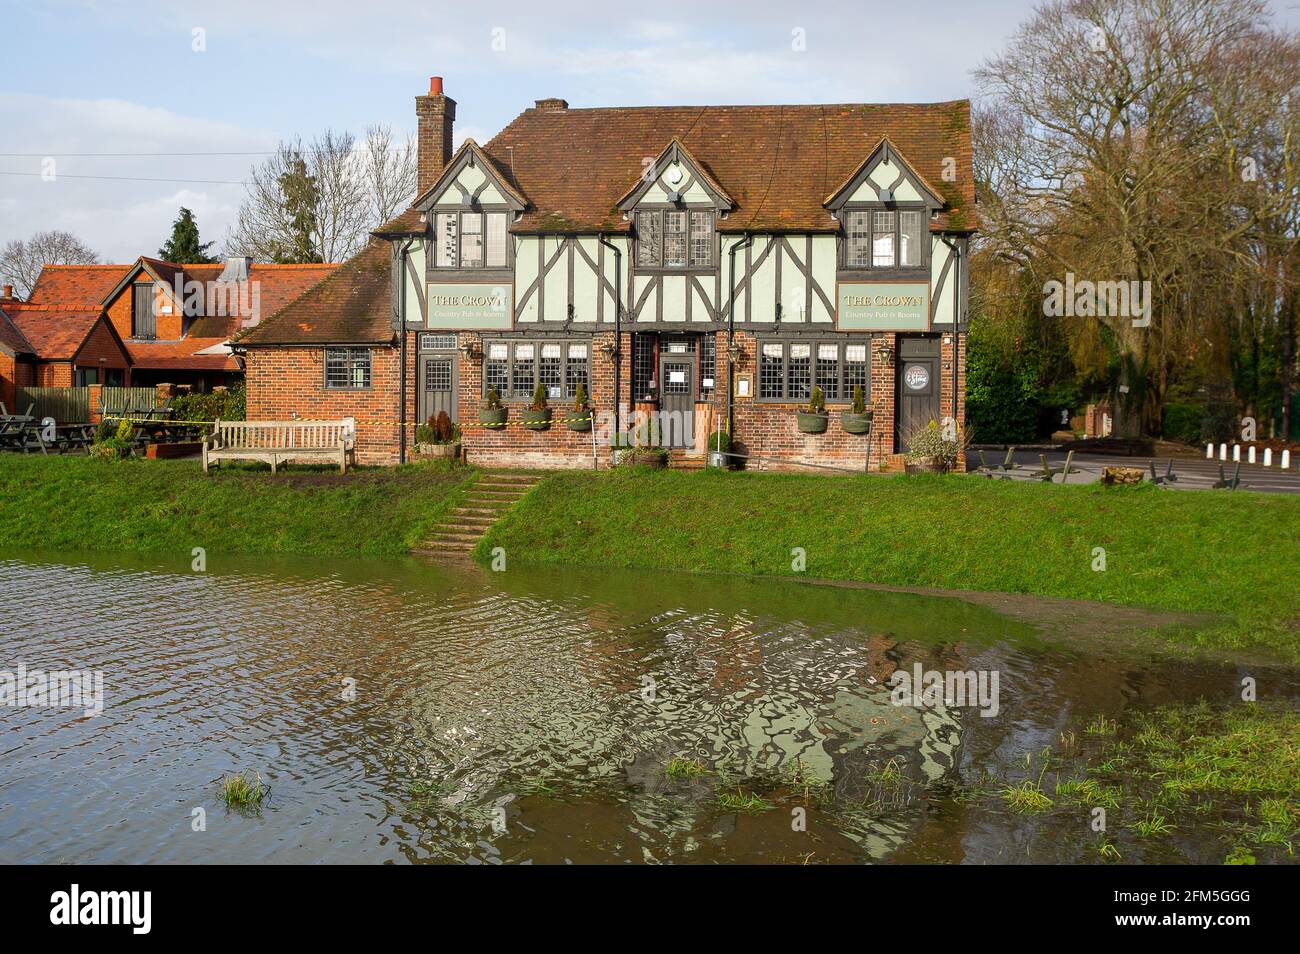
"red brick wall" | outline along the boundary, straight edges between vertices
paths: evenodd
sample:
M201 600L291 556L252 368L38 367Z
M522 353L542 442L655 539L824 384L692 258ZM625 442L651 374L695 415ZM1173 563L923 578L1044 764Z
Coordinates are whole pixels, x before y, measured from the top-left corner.
M155 308L156 338L163 340L178 340L182 337L183 323L183 303L174 301L174 287L155 284ZM124 339L132 338L133 300L133 283L127 285L107 307L108 316L120 336ZM171 314L163 314L161 308L167 305L171 306ZM144 277L142 272L138 278Z
M395 348L381 347L372 349L371 388L364 390L337 390L324 388L324 348L249 349L246 358L247 420L289 420L295 417L330 421L352 416L357 422L357 455L359 460L369 463L396 463L398 451L398 352Z
M101 373L105 369L127 369L129 365L129 357L114 337L106 322L101 319L95 326L75 357L76 367L91 369L100 369Z
M73 387L72 363L68 361L50 361L48 362L40 362L36 365L34 386L42 387Z
M0 401L11 413L15 413L15 399L16 376L15 359L6 353L0 352Z
M372 360L372 388L368 391L326 391L323 386L323 349L251 349L247 360L248 412L249 420L285 420L294 416L333 419L350 416L358 419L359 456L370 462L395 462L398 456L398 348L376 348ZM830 427L821 435L800 434L795 417L802 404L758 402L755 336L737 330L736 340L741 350L736 373L750 377L752 396L735 400L737 449L745 453L848 468L877 470L892 453L895 410L895 364L882 355L887 343L897 351L895 336L877 336L872 343L870 404L875 412L870 436L849 435L840 427L839 414L847 405L832 405ZM564 403L553 402L553 424L548 431L533 431L522 427L520 414L527 400L505 400L509 413L506 429L486 429L477 422L482 403L483 336L465 331L458 335L458 404L465 458L478 465L554 468L592 467L591 434L570 431L563 422ZM592 335L590 398L598 413L597 428L609 422L613 391L613 362L601 347L613 343L613 332ZM417 335L411 332L407 342L407 451L412 456L417 423ZM631 333L623 333L620 423L625 430L633 426L626 397L631 377ZM724 415L728 380L726 331L717 332L717 408ZM941 345L941 415L951 415L952 343ZM958 420L964 419L965 335L958 338ZM608 465L608 435L599 431L597 455L602 467ZM791 464L754 461L754 469L799 469ZM462 349L470 342L481 357L467 360Z

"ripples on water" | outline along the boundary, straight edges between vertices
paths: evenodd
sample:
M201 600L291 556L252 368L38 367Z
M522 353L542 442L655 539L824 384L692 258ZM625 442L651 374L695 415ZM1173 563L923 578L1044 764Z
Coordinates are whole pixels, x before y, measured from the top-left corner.
M1008 762L1049 742L1068 718L1115 710L1163 685L1141 669L1126 670L1038 645L1029 627L953 599L670 575L513 570L504 574L402 561L320 563L242 559L203 574L135 559L50 562L0 559L0 668L90 668L104 671L106 708L97 718L54 708L0 708L0 861L178 862L183 861L789 861L938 860L996 860L1010 836L973 819L933 818L922 799L871 812L846 808L872 795L866 777L891 759L927 790L954 784L973 766ZM663 765L674 756L694 756L723 777L773 780L796 764L834 786L834 802L809 811L808 832L793 832L788 806L750 818L719 810L712 780L667 780ZM932 669L999 669L1003 708L995 720L964 712L893 707L885 679L917 661ZM260 770L272 794L257 818L228 813L215 796L224 772ZM190 830L195 807L207 812L207 831ZM491 828L497 809L505 811L506 833ZM356 701L343 699L348 679L355 680Z

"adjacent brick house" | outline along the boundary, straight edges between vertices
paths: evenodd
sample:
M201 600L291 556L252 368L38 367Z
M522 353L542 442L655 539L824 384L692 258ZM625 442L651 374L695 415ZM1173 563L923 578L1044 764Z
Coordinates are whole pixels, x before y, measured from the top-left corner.
M126 384L130 360L124 344L100 310L73 309L8 300L0 303L0 399L11 411L15 409L15 388L27 386L48 387L71 387L97 383Z
M48 314L47 325L66 324L61 333L66 337L90 331L87 322L103 317L94 341L106 349L108 336L114 338L126 361L74 362L79 374L50 369L38 374L37 385L129 384L143 386L169 382L206 390L242 379L243 369L227 342L241 328L254 326L264 315L279 309L330 274L335 265L265 265L241 257L210 265L178 265L145 256L128 265L45 265L24 308L29 314ZM53 353L41 353L42 358L54 360Z
M463 426L467 457L486 464L592 467L592 436L568 430L560 417L582 383L602 426L594 456L603 466L612 434L633 431L687 457L703 455L707 432L728 427L753 467L820 465L877 470L907 446L909 434L929 421L963 421L968 246L976 224L968 101L928 104L570 109L562 99L538 100L483 147L468 139L452 154L455 106L436 77L417 99L420 192L409 211L378 229L366 250L306 294L233 340L246 357L250 419L355 417L362 459L393 462L406 456L414 426L442 410ZM838 419L860 387L875 416L871 435L846 434ZM540 383L557 417L549 431L524 430L518 419ZM825 433L802 434L795 417L818 387L832 413ZM499 393L510 415L504 430L480 428L477 415L488 391Z

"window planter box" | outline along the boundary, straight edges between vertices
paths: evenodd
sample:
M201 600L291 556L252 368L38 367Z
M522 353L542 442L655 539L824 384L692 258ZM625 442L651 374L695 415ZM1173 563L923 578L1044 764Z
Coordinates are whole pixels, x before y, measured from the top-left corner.
M551 425L553 412L550 407L539 410L526 409L522 411L522 422L524 427L531 430L540 431L548 430Z
M498 429L504 427L508 416L508 409L503 407L494 409L484 408L479 410L479 422L491 429Z
M432 458L453 460L458 458L461 446L459 442L446 444L416 443L415 449L418 456Z
M842 412L840 416L842 430L847 433L857 435L867 435L871 432L873 413L869 408L864 414L858 414L848 411Z
M797 411L797 421L798 429L801 433L814 434L824 433L828 429L829 414L817 414L804 411Z

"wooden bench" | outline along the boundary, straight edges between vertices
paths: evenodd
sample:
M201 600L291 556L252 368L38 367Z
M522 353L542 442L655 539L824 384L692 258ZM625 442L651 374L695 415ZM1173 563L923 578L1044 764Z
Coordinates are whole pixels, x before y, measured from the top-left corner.
M346 474L348 463L355 465L355 423L351 418L337 421L215 421L211 435L202 443L202 467L206 473L210 464L226 460L257 460L270 462L273 475L282 461L319 459L338 463L341 473Z

